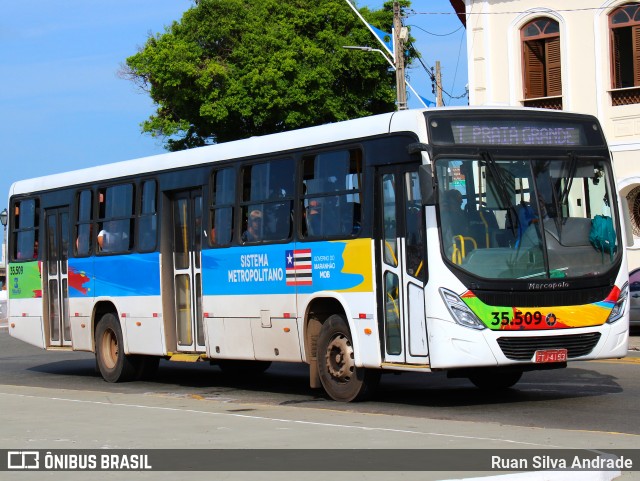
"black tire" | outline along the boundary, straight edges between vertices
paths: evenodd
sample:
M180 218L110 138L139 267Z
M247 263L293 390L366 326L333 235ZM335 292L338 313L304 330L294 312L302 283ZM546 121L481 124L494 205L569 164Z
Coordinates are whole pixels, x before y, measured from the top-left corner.
M107 313L102 316L97 325L95 334L96 352L96 358L99 370L105 381L114 383L129 381L134 379L138 376L140 361L134 356L125 356L123 338L120 324L116 317L113 313Z
M255 378L261 376L271 365L271 361L230 360L224 359L216 362L225 375L236 377L240 380L250 378Z
M344 317L339 315L332 315L323 324L318 338L317 349L317 360L319 376L323 387L328 395L333 399L340 402L361 401L370 397L379 383L381 371L356 367L354 357L351 333Z
M489 369L487 370L480 370L469 376L469 380L477 387L483 390L502 390L510 388L516 384L521 379L523 372L515 370L497 370Z

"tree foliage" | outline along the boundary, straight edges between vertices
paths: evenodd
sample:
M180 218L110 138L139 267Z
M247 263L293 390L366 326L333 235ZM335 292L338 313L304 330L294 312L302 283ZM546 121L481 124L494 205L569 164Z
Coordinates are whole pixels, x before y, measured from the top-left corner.
M343 0L201 0L162 33L150 36L139 52L127 59L123 74L148 92L157 107L156 112L142 124L142 131L165 139L168 150L176 150L392 111L395 107L395 74L380 54L343 49L347 45L379 47L375 38ZM392 2L388 1L380 11L360 10L371 24L390 33L393 19ZM401 5L408 6L410 0L402 0ZM415 54L409 51L408 60Z

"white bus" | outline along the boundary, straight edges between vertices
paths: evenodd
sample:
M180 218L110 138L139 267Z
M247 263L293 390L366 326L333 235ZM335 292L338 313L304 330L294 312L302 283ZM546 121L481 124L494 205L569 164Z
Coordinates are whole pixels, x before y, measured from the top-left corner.
M308 363L311 387L322 387L334 400L351 401L368 397L384 371L446 371L450 377L467 377L480 388L500 389L513 386L525 371L566 367L567 361L625 357L629 331L628 282L621 211L608 148L598 121L592 116L528 109L451 109L403 111L216 145L16 182L11 189L9 203L9 329L11 336L44 349L95 352L100 373L109 382L132 380L153 374L160 359L209 361L239 375L265 370L272 361Z

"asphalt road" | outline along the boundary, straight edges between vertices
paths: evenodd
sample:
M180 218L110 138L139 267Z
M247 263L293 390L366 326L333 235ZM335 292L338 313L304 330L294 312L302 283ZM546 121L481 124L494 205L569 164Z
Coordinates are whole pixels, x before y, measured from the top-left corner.
M0 331L0 384L84 391L88 390L115 393L156 394L162 396L192 397L226 403L257 403L276 406L292 406L340 411L398 415L445 420L478 421L532 427L583 430L596 430L640 435L640 422L634 423L629 420L640 420L640 352L632 351L626 359L597 362L572 362L567 369L525 373L516 388L500 394L487 393L477 389L467 379L449 379L442 373L417 373L385 374L374 398L367 403L343 404L329 400L321 390L313 390L308 387L307 367L303 365L274 363L262 378L243 380L228 376L207 363L181 363L162 361L158 374L153 381L112 384L106 383L95 371L95 362L92 354L79 352L49 352L27 345L8 336L7 331Z
M114 384L105 383L95 372L95 358L89 353L46 352L10 338L5 329L0 334L0 448L12 449L99 448L283 448L450 448L541 449L546 447L620 449L640 446L640 382L640 353L632 351L627 359L613 361L572 363L564 370L525 374L516 388L500 395L483 393L463 379L448 379L440 374L384 375L378 394L370 403L342 404L328 400L321 391L309 389L305 366L276 364L259 380L243 381L231 378L205 363L190 364L162 362L155 381ZM399 473L401 479L447 479L469 477L471 473ZM63 477L47 477L57 473L19 473L20 477L6 478L0 472L0 479L87 479L70 472ZM388 479L389 473L351 475L343 479ZM152 473L136 473L135 479L184 479ZM212 476L210 472L206 479L249 479L235 472ZM282 479L282 473L261 473L251 479ZM306 473L302 479L326 479L327 473ZM91 479L134 479L108 472L109 478L91 477ZM621 479L640 479L640 472L627 472Z

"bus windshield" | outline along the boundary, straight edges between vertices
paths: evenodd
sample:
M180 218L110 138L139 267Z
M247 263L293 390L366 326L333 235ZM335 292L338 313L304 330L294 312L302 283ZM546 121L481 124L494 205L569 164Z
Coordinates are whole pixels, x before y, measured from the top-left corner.
M533 279L568 278L597 275L611 268L618 250L616 209L608 201L615 198L611 191L612 177L604 158L580 156L572 152L564 157L546 158L511 158L491 155L488 151L480 151L476 158L439 157L435 163L438 180L440 231L444 254L448 260L470 274L489 279ZM600 229L598 234L594 233L596 223Z

